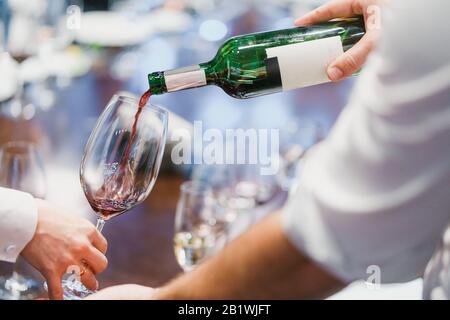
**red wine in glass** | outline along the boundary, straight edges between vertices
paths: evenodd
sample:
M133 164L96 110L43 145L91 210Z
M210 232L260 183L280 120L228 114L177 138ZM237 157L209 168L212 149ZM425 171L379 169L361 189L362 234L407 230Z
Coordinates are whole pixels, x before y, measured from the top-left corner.
M106 221L113 217L117 216L132 208L138 201L123 201L117 200L111 201L104 199L96 199L93 197L87 196L87 199L91 206L94 211Z

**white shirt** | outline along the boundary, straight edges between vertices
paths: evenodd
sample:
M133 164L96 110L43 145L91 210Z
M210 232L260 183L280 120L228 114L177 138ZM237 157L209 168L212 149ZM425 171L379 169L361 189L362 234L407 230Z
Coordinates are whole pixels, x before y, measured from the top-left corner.
M283 213L283 226L289 238L299 249L324 268L346 282L368 278L376 268L380 271L381 282L396 282L407 281L422 275L426 265L450 220L450 45L448 39L450 28L447 15L450 11L450 2L446 0L395 0L383 13L383 33L377 50L373 53L359 78L349 103L339 118L329 137L311 151L304 164L297 189L288 202Z
M37 209L35 200L30 194L10 189L0 187L0 261L15 262L21 252L34 235L37 224Z
M1 69L0 76L0 102L7 100L14 96L17 91L19 83L19 65L8 53L4 52L3 53L0 48L0 71Z

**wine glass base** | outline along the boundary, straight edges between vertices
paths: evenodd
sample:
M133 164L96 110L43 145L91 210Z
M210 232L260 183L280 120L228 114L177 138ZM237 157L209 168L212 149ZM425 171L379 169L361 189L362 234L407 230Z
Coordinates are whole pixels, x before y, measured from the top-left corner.
M44 292L41 283L35 280L21 276L15 276L7 278L5 277L0 277L0 300L32 300L43 296Z
M63 280L62 282L63 292L64 292L63 296L64 300L81 300L92 294L96 292L97 291L92 291L88 289L80 282L79 281Z

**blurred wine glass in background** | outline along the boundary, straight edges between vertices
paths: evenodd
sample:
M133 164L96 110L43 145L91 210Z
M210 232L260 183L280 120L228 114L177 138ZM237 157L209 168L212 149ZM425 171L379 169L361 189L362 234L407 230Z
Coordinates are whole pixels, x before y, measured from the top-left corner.
M255 201L252 199L241 197L235 192L238 177L236 167L233 165L206 164L195 167L192 174L192 179L209 185L218 206L220 206L224 214L224 219L231 223L233 223L239 214L240 214L255 207Z
M300 120L290 121L282 132L281 136L280 167L276 178L278 183L283 190L288 191L295 187L295 183L301 169L302 162L308 151L311 147L325 138L325 130L321 123L315 120L305 118Z
M38 111L47 111L55 104L56 96L56 90L60 84L68 83L71 76L80 75L80 65L87 64L83 59L80 63L77 59L80 55L74 55L72 51L66 50L73 41L73 32L67 27L66 18L66 6L80 1L68 1L40 0L30 2L22 0L3 0L0 4L3 27L0 27L3 31L3 50L7 51L19 64L19 86L9 110L2 110L2 114L14 119L31 120Z
M216 219L223 221L227 226L227 242L240 234L246 230L258 220L258 208L268 204L275 196L279 189L273 176L265 176L261 174L259 165L240 165L234 164L222 165L216 164L214 165L201 165L193 169L192 179L209 186L215 201L214 205L215 209L214 211Z
M176 258L180 266L185 272L190 271L219 250L223 248L226 243L227 237L227 222L220 219L222 215L216 205L212 188L207 184L200 181L187 181L180 186L181 194L177 205L175 221L174 246L174 250Z
M33 143L22 141L17 141L13 142L9 142L0 147L0 185L4 187L20 190L32 194L34 197L43 199L46 195L46 181L44 168L41 155L37 148Z
M446 229L440 241L437 246L435 251L424 272L424 277L422 297L426 300L450 300L450 270L449 266L450 258L450 224Z
M27 192L36 198L45 198L47 188L44 167L40 153L34 144L23 141L17 142L9 142L0 147L0 186ZM43 286L38 282L22 275L17 270L20 264L19 260L14 266L14 270L11 276L7 278L3 277L0 278L0 300L29 300L39 297L43 292Z

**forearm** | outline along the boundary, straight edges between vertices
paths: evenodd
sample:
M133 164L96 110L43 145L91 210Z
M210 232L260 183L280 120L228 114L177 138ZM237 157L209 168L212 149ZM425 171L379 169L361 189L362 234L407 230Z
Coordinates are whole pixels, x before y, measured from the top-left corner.
M219 254L192 271L174 280L157 293L155 297L161 299L285 299L322 298L343 287L342 283L324 271L303 255L291 244L283 232L280 220L280 214L278 213L267 218L229 245Z

